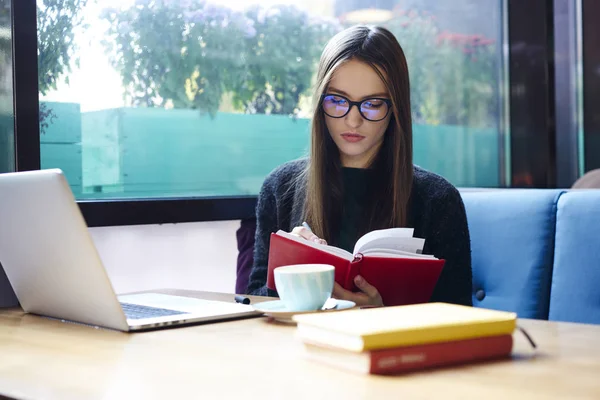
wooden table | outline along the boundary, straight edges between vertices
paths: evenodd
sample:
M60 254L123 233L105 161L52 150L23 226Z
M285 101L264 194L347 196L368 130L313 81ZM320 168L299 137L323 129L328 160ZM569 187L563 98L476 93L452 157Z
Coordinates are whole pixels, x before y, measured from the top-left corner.
M300 342L294 337L295 327L268 322L266 318L256 318L139 333L123 333L56 321L24 314L19 310L0 310L0 394L10 398L77 399L137 398L262 399L417 399L425 398L462 399L600 399L600 326L528 320L519 321L537 341L539 349L534 353L520 333L515 333L515 354L512 360L422 372L392 377L369 376L338 370L304 359ZM160 292L231 301L233 295L183 291L164 290ZM252 298L256 302L266 298Z

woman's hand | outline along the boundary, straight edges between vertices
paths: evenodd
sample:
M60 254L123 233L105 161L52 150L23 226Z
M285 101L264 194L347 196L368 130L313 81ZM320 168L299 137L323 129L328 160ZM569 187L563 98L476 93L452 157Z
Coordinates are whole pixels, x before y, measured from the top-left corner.
M303 226L299 226L294 228L291 233L295 235L303 238L307 240L326 245L327 243L325 240L320 238L316 235L310 230Z
M333 290L332 297L342 300L348 300L354 302L358 306L384 306L381 296L376 288L368 283L360 276L355 276L354 282L361 292L355 293L347 290L343 288L336 282Z

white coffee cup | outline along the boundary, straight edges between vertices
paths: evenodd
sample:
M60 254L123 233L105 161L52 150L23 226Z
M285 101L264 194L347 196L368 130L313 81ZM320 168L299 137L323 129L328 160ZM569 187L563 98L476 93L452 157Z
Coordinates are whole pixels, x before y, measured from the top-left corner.
M282 266L274 269L274 274L276 289L280 298L283 302L288 310L293 311L307 311L320 309L331 296L333 289L335 276L334 275L335 269L332 265L326 264L298 264L294 265Z

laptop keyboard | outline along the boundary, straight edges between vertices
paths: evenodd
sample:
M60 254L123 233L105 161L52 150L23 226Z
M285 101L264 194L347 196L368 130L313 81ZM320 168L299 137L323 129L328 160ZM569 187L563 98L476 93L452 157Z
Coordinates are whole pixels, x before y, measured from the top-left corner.
M134 319L153 318L173 315L188 314L187 312L159 308L139 305L127 303L120 303L125 314L128 319Z

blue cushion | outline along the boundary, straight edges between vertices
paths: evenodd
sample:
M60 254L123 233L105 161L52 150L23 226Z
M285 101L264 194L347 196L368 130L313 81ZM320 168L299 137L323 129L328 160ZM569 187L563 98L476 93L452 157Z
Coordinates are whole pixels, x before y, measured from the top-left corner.
M550 286L554 248L555 222L557 201L563 191L557 190L532 189L524 190L513 189L462 193L466 209L471 240L473 277L473 306L516 312L520 318L548 319Z
M558 203L555 246L555 256L551 292L549 319L563 321L589 323L600 323L600 190L566 192L560 199Z

